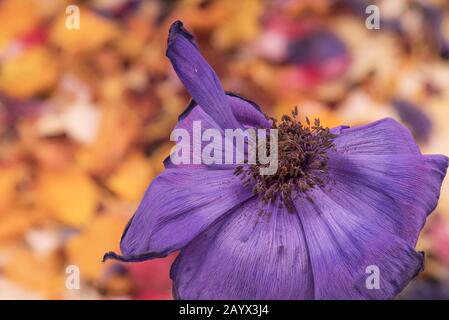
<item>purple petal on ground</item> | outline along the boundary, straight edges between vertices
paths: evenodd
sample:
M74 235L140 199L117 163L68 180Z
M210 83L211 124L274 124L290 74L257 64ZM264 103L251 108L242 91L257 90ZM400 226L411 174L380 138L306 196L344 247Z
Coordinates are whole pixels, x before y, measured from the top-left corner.
M132 219L130 221L122 237L121 244L122 257L112 253L105 256L112 258L128 261L135 261L164 256L174 251L182 248L217 219L224 214L253 196L251 189L243 187L241 180L229 170L205 170L167 169L152 182Z
M176 73L196 103L202 106L203 110L217 123L219 127L231 129L240 127L232 113L224 91L218 78L215 72L201 54L198 47L194 41L194 37L185 29L180 21L176 21L172 25L169 32L168 43L167 56L170 60Z
M288 53L287 62L302 65L321 65L331 60L338 59L348 56L348 52L344 43L332 32L325 30L319 30L308 33L304 36L291 41L288 46Z
M395 99L391 102L393 106L399 115L403 123L409 126L414 136L417 140L424 141L428 141L431 134L432 128L432 123L427 115L416 105L405 100L399 99Z
M233 211L230 215L225 217L201 234L182 250L172 267L171 276L174 282L174 298L183 299L313 299L313 283L311 270L304 238L304 231L297 216L289 213L277 205L267 206L268 210L262 213L258 211L260 203L259 198L254 198Z
M442 57L446 59L447 40L445 37L444 29L445 27L445 13L444 9L440 6L434 5L431 3L420 2L416 2L417 7L420 9L424 23L426 27L424 31L426 36L426 38L429 42L433 41L435 45L437 50L439 50Z

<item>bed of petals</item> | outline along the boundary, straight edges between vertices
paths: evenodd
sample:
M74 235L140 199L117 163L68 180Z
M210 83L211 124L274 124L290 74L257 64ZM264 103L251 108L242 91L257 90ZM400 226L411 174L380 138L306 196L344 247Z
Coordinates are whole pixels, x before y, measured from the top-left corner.
M204 55L219 75L226 90L240 94L259 103L266 114L279 118L297 105L302 116L319 117L323 125L333 127L342 123L353 126L391 116L410 128L423 153L449 154L449 27L449 5L444 1L396 0L372 1L381 8L381 30L368 30L365 25L366 14L363 0L316 0L304 1L282 0L248 0L236 2L226 0L70 1L0 0L0 299L30 298L59 299L172 299L172 292L169 269L176 254L163 259L127 264L114 261L100 262L104 252L118 249L120 236L150 182L163 168L162 161L170 152L169 135L190 98L165 58L167 33L171 22L181 20L194 33ZM431 216L418 242L418 249L426 251L425 269L397 298L449 298L449 185L445 183L438 206ZM80 30L70 30L65 27L66 7L74 3L80 7ZM80 290L71 290L66 284L71 266L78 266L80 273Z

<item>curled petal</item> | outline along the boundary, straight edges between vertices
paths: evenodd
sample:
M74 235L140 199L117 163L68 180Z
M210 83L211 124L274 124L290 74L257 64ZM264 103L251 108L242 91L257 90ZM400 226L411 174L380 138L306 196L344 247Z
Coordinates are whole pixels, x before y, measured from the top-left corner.
M201 54L196 44L192 35L185 29L180 21L176 21L172 25L169 32L168 43L167 56L170 60L176 73L192 97L215 122L222 128L238 128L239 124L232 113L224 91L216 74Z
M226 93L233 113L239 123L245 128L271 128L271 122L267 118L262 112L259 106L254 102L250 100L233 93Z
M271 128L271 123L261 111L260 107L253 102L237 95L232 93L227 93L227 99L233 114L239 123L242 129L255 128ZM193 138L193 131L194 121L201 121L201 133L208 129L218 129L224 137L224 131L207 113L202 107L192 100L188 107L180 116L176 129L185 129ZM172 163L169 156L164 162L166 168L173 167L171 168L178 167ZM217 168L216 167L233 169L236 166L222 166L212 165L212 167ZM202 141L201 149L203 149L211 141ZM199 165L186 165L191 168L196 167L205 167L204 163ZM190 158L194 159L193 148L190 148ZM223 152L223 164L224 162L224 147L222 144Z

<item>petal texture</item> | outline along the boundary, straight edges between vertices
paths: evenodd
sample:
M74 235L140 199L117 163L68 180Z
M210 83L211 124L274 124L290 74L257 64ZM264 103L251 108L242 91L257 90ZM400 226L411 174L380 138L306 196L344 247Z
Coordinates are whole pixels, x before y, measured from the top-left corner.
M186 247L182 251L172 267L171 276L174 282L174 296L180 299L313 299L313 279L304 238L304 232L297 216L288 212L277 205L273 205L267 208L262 212L258 210L260 199L254 198L233 211L201 234Z
M239 178L235 177L232 170L199 170L167 169L152 182L132 219L130 221L122 237L121 244L122 258L113 253L108 254L105 258L114 258L129 261L138 261L166 255L183 247L222 215L253 196L250 188L244 188Z
M265 116L258 105L251 101L232 93L227 93L226 97L230 106L232 113L239 123L240 126L243 130L249 128L271 128L271 123ZM202 107L192 100L186 110L180 115L178 124L176 126L177 129L186 129L192 138L194 136L193 129L195 121L201 121L201 134L203 134L206 129L215 129L219 130L224 138L224 131L206 111ZM235 169L235 166L224 166L212 165L206 166L197 155L194 154L193 146L190 149L190 159L196 159L202 164L190 164L186 166L190 168L207 167ZM166 168L187 167L182 164L178 165L174 165L169 156L164 162ZM222 162L224 163L225 155L225 148L224 143L215 144L215 140L213 145L219 146L220 144L223 152ZM202 141L201 148L202 149L211 142L209 141Z
M409 130L391 118L386 118L367 125L352 128L346 127L337 127L330 131L338 135L334 141L337 149L339 153L372 154L374 155L412 153L419 154L420 152Z
M171 62L176 73L192 97L221 128L237 128L240 126L232 113L224 91L216 74L201 54L196 44L192 35L185 29L180 21L176 21L171 27L169 33L167 55Z
M405 240L409 245L414 246L427 217L436 207L440 193L441 185L446 173L448 162L447 157L438 155L403 155L345 155L332 157L329 162L329 175L331 176L327 190L328 196L350 213L359 216L364 220L366 225L377 229L379 232L393 234Z
M413 249L427 216L436 208L442 182L445 176L448 164L448 158L440 155L421 155L408 130L390 118L372 124L351 129L340 127L335 132L339 136L335 139L336 149L329 154L329 175L326 187L322 189L317 188L311 191L312 202L300 196L295 201L296 210L303 226L314 277L315 299L389 299L399 293L422 268L423 255ZM366 284L369 274L368 269L374 265L380 272L380 289L369 289Z
M314 277L314 299L390 299L403 289L408 282L422 269L423 254L417 252L403 240L398 237L377 230L368 225L362 217L347 211L321 190L315 189L313 193L314 202L304 199L297 199L294 204L303 226ZM366 273L374 266L379 272L379 289L372 289L366 284L371 274Z

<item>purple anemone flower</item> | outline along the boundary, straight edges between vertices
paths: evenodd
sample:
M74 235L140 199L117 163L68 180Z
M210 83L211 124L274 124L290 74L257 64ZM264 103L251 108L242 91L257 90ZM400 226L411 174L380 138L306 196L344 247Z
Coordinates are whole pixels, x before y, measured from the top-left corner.
M170 29L167 54L176 72L193 99L187 109L180 117L177 127L192 131L192 121L201 120L205 128L279 128L279 169L274 176L258 176L253 165L174 164L167 158L164 172L154 179L145 194L139 207L127 226L121 240L122 256L109 251L104 257L127 261L138 261L165 256L174 251L181 250L171 269L174 297L180 299L392 299L422 270L424 254L415 250L416 241L427 217L436 207L449 159L441 155L422 155L408 130L393 119L385 119L360 127L341 126L330 130L321 127L318 120L314 125L303 126L293 117L284 117L279 124L267 119L256 104L235 95L225 93L216 74L201 55L192 35L177 20ZM367 285L372 267L378 272L378 285L374 287Z

